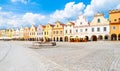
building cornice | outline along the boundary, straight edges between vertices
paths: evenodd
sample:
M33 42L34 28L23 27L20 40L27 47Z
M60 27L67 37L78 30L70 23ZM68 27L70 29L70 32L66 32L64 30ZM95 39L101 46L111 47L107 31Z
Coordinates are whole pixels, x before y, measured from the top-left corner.
M113 10L109 11L109 14L120 13L120 10L116 9L117 10Z

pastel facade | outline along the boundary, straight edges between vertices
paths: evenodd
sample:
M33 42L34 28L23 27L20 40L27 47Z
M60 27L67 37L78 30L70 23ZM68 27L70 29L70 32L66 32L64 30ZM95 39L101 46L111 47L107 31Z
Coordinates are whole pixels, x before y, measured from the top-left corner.
M9 33L9 29L5 29L5 36L8 38L10 38Z
M110 32L111 40L120 40L120 10L113 10L109 12L109 16L110 24Z
M48 23L45 27L44 30L44 36L46 41L52 41L52 39L53 31L52 33L54 25Z
M15 31L15 39L19 39L20 37L20 30L17 28Z
M90 29L90 25L87 20L85 16L84 15L80 15L77 19L74 26L74 40L75 42L79 42L85 40L89 40L88 36L89 34Z
M29 40L33 40L32 41L36 40L36 33L37 29L33 24L30 28L29 35Z
M13 39L17 38L14 36L16 36L15 29L12 29L12 39Z
M109 22L107 19L105 19L103 14L101 13L97 13L99 14L95 14L93 19L91 23L90 22L90 27L89 31L90 29L88 37L91 38L89 39L93 41L102 40L109 40L110 39L109 36L110 31Z
M20 29L20 36L19 36L22 41L24 38L24 30L22 26Z
M53 28L53 33L52 37L53 35L52 40L55 41L64 41L64 24L63 24L58 21L57 21L54 27Z
M15 30L13 29L9 29L9 31L8 35L9 39L11 39L15 38Z
M0 39L21 39L30 40L47 41L57 41L74 42L87 41L92 40L90 41L105 40L120 40L120 10L111 10L113 11L109 11L109 20L104 18L104 14L100 13L95 14L92 21L89 23L84 15L80 15L75 22L68 22L65 24L63 24L58 21L53 25L48 23L48 24L44 26L42 25L40 25L36 27L33 25L29 28L27 27L14 30L15 29L4 29L0 30Z
M74 35L74 27L75 23L73 22L67 22L69 23L65 24L64 29L64 41L66 42L73 41Z
M1 39L6 39L6 37L5 30L1 30Z
M40 24L37 28L36 34L37 36L36 37L37 41L43 41L44 39L44 30L45 26L41 25Z
M24 30L24 40L28 40L29 39L29 35L30 29L29 27L25 27Z

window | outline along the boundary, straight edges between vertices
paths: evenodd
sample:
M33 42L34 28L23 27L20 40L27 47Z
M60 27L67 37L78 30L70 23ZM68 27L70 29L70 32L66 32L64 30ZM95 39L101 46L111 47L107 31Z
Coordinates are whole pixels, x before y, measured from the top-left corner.
M106 27L105 26L103 30L106 31Z
M72 30L70 30L70 33L72 33Z
M47 34L48 36L48 31Z
M113 29L116 30L116 26L113 26Z
M82 29L80 29L80 32L82 32Z
M62 31L59 32L62 34Z
M97 21L99 24L101 22L99 18Z
M67 29L66 32L67 34Z
M97 28L98 33L100 30L100 28Z
M55 35L55 30L54 33Z
M94 28L92 28L92 32L94 32Z
M114 19L114 21L117 21L117 19Z
M77 28L76 31L77 32L78 32Z
M57 26L58 28L58 25Z
M82 22L80 22L80 25L82 25Z
M112 22L110 21L109 21L110 23Z
M56 31L56 34L58 34L58 31Z
M87 32L87 29L84 30Z

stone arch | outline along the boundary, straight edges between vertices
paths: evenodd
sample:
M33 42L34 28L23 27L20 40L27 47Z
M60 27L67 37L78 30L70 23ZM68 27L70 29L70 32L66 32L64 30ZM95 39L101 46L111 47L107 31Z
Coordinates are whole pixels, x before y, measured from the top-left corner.
M118 40L120 40L120 33L118 36Z
M73 36L70 36L70 42L74 42L74 40Z
M109 40L109 35L105 35L104 38L104 40Z
M111 36L111 40L117 40L117 35L116 34L112 34Z
M99 35L98 38L98 40L103 40L103 36L101 35Z
M80 40L78 36L75 37L75 42L80 42Z
M59 41L59 38L57 36L57 41Z
M87 36L85 36L85 40L88 41L89 41L89 37Z
M63 39L64 38L60 37L60 41L63 41Z
M55 36L53 40L56 41L55 38Z
M64 40L65 38L65 42L68 42L68 36L65 36Z
M96 35L92 35L91 40L93 41L97 41L97 36Z

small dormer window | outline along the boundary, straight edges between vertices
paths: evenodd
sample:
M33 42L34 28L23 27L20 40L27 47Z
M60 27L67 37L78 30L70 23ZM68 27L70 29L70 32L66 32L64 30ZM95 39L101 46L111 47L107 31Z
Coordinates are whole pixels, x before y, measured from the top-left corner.
M99 18L97 21L99 24L101 22Z
M117 21L117 19L114 19L114 21Z
M77 28L76 31L77 32L78 32Z
M116 26L113 26L113 30L116 30Z
M82 25L82 22L80 22L80 25Z

